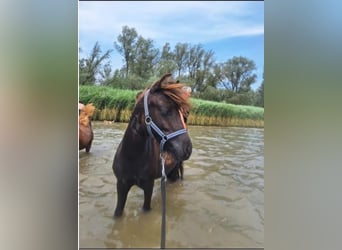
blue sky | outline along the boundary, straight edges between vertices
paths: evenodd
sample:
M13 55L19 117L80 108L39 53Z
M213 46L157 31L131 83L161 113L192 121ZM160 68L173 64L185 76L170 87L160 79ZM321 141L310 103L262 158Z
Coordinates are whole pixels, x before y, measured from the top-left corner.
M235 56L243 56L255 61L257 68L256 73L258 77L257 82L251 86L254 90L261 84L264 67L264 2L230 1L190 1L186 2L174 1L106 1L99 2L94 1L79 1L79 45L82 49L80 57L88 56L96 41L98 41L103 52L109 49L114 50L111 54L111 64L113 68L121 68L123 64L123 59L115 50L113 44L121 33L122 27L126 25L131 28L135 28L139 35L153 40L156 47L161 50L165 43L169 42L173 50L175 43L202 44L205 49L214 51L216 62L223 62Z

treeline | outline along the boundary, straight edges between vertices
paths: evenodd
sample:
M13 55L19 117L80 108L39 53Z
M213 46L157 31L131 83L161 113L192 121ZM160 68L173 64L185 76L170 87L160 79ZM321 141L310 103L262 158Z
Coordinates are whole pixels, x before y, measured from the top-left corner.
M259 107L255 107L213 102L191 98L191 111L188 120L188 125L221 126L230 126L253 127L257 127L262 128L264 125L264 109ZM80 86L79 93L80 101L84 103L92 103L95 105L96 109L93 119L102 121L105 120L119 122L128 122L135 103L135 97L139 90L132 90L116 89L106 86Z
M145 38L138 34L136 30L127 26L124 26L121 33L113 43L114 47L122 57L124 63L120 69L113 69L110 64L109 60L112 49L102 53L99 43L97 41L89 56L85 58L80 58L79 63L79 85L93 85L98 84L104 86L109 86L119 89L131 89L136 90L145 88L147 84L151 84L161 76L167 73L172 73L176 78L192 87L193 91L193 97L220 102L244 105L260 106L263 107L264 81L256 92L250 87L257 81L255 62L242 56L234 57L222 63L215 62L215 53L211 50L205 50L201 44L177 43L173 49L168 42L160 49L156 48L152 39Z

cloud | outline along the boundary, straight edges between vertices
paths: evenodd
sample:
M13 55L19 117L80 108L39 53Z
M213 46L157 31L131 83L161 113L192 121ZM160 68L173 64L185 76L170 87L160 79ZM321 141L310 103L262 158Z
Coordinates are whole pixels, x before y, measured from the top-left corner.
M89 54L97 40L103 51L113 50L110 60L113 68L119 68L124 64L123 59L114 48L113 44L121 33L123 25L136 29L137 33L145 38L153 39L156 47L160 49L168 41L173 48L177 42L186 43L208 45L213 49L220 61L228 60L232 55L243 55L261 63L257 65L259 70L263 70L263 45L260 45L260 38L264 33L264 2L226 1L190 1L186 2L176 1L97 1L79 1L79 40L82 51L80 57L85 57ZM258 72L258 78L262 80L262 73Z
M99 41L102 43L109 40L113 43L121 32L124 25L135 28L137 32L145 38L152 38L160 47L168 41L172 46L177 42L187 42L195 44L210 42L231 37L259 35L264 33L263 6L263 2L203 2L199 1L183 2L174 1L170 2L129 2L118 1L116 2L86 2L79 2L79 23L80 37L86 34L90 39Z

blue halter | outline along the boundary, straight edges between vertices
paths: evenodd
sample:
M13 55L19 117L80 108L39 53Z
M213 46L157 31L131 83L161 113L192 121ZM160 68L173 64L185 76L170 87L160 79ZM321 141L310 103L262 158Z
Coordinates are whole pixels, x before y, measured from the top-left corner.
M151 137L153 136L152 129L161 137L160 146L160 152L162 153L164 150L164 146L166 142L173 138L183 134L188 132L187 131L186 129L181 129L171 133L167 135L165 135L153 121L150 115L149 116L148 103L148 97L150 90L149 88L145 93L144 96L144 105L145 121L147 129L148 132Z

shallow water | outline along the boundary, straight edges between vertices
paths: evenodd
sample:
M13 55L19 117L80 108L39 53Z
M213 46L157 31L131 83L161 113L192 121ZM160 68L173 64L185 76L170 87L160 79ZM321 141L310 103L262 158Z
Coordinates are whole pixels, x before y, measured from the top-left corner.
M263 247L264 235L264 130L248 128L228 128L189 126L189 132L193 145L193 151L190 159L184 162L184 180L173 183L166 182L166 247L175 248L182 247L186 248L245 247ZM94 133L94 140L89 155L83 149L79 155L79 248L128 248L133 247L160 248L161 212L160 178L155 182L151 205L152 210L148 212L142 212L143 196L143 191L134 185L129 192L123 216L117 220L113 218L114 209L116 204L116 179L113 174L112 163L116 148L121 140L127 124L119 124L105 125L101 122L93 123Z

